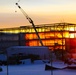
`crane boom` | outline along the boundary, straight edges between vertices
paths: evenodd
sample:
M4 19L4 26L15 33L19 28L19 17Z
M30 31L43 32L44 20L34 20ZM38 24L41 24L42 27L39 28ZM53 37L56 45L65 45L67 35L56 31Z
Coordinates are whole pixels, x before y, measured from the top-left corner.
M40 37L37 31L33 21L26 13L19 5L17 2L16 4L23 14L26 18L32 25L35 31L38 38L40 42L41 46L44 46L41 39L40 38Z

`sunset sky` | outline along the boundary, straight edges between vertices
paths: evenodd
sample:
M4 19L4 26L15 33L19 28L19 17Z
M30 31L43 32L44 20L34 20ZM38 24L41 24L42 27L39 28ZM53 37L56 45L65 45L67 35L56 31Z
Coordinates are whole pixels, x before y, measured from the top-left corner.
M35 24L35 25L40 24L48 24L61 22L65 22L74 23L76 24L76 0L0 0L0 28L16 27L28 25L30 25L30 24L27 19L26 19L22 13L15 4L17 1L19 4L23 9L33 20Z

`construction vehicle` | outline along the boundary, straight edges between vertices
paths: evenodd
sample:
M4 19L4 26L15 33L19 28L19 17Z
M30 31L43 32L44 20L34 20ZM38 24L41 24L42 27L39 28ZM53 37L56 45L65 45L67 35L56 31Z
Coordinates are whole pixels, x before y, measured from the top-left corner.
M29 22L30 23L31 23L35 31L38 38L40 42L41 46L44 46L41 39L40 38L40 37L37 31L33 21L26 13L20 6L17 2L16 4L23 14Z

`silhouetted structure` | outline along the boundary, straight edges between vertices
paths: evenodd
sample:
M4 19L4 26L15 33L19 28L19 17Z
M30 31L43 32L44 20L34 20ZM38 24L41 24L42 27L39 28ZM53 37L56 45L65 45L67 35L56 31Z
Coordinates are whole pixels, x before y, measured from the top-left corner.
M49 47L50 50L62 50L62 53L65 49L67 52L74 53L76 53L76 24L66 23L55 23L53 24L47 24L39 25L35 25L37 32L38 32L41 39L44 45L45 46ZM4 49L11 46L20 46L18 45L25 46L41 46L40 42L39 41L37 36L36 35L34 30L32 26L22 26L20 27L12 28L8 28L0 29L0 51L2 47L2 49Z

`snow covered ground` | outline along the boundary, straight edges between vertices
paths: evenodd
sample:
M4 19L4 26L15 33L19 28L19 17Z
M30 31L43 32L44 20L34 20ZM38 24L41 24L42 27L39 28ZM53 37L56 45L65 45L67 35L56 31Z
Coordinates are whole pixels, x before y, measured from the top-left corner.
M8 75L51 75L51 71L45 71L45 64L42 63L42 61L35 61L35 63L33 64L27 62L28 64L14 65L9 65L8 68ZM64 69L60 70L53 70L53 75L76 75L76 70L67 69ZM0 72L0 75L7 75L7 66L1 66L3 70L4 71ZM53 65L57 67L60 67L67 66L65 65L61 62L54 62Z

